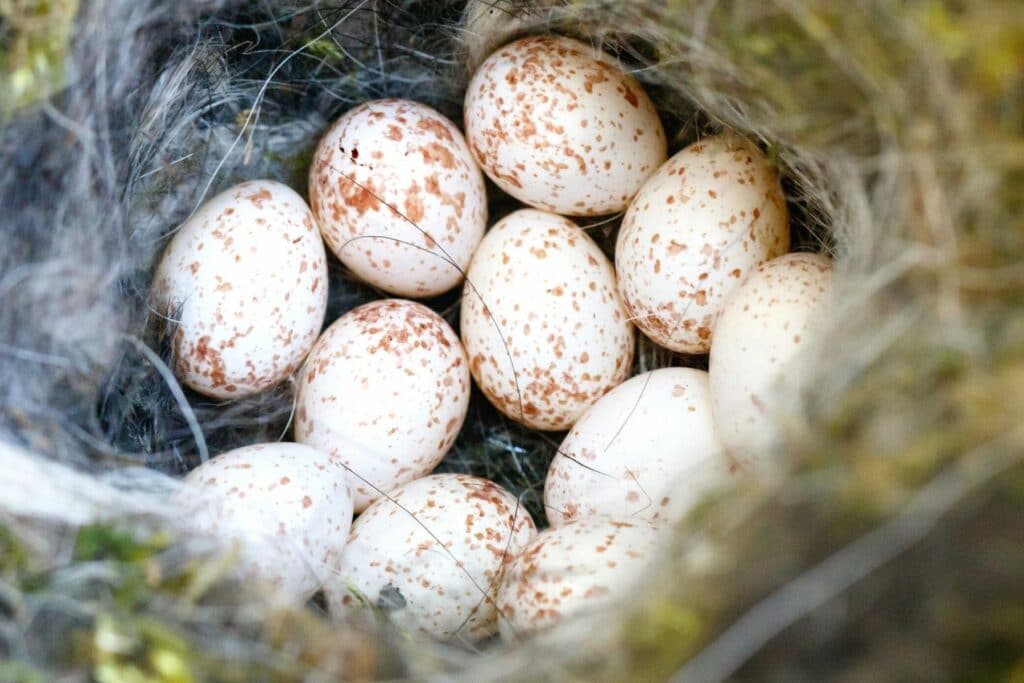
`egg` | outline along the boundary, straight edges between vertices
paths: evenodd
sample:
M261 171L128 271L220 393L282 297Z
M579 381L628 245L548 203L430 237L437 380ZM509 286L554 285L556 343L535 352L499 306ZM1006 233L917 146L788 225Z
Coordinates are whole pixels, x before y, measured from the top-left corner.
M614 604L627 600L655 556L664 529L648 521L592 518L578 520L564 526L543 531L523 549L506 570L497 598L497 607L502 617L499 622L502 636L509 639L528 635L582 615L594 615Z
M688 368L665 368L638 375L611 390L587 411L568 434L551 463L545 480L544 503L550 526L558 527L577 519L598 516L639 520L675 521L683 516L708 490L728 480L730 465L724 456L713 421L707 372Z
M617 292L613 268L598 246L571 220L545 212L526 208L508 215L489 230L473 259L464 285L461 313L461 331L473 376L486 397L505 415L532 428L543 430L567 430L589 406L629 375L634 349L634 334Z
M327 243L333 252L357 277L391 294L415 298L436 296L461 284L465 268L487 225L487 206L483 176L472 157L462 133L452 122L427 105L404 100L388 99L365 103L344 114L324 135L315 152L309 175L310 203Z
M238 184L206 202L178 230L166 248L156 270L152 286L153 306L172 320L175 326L172 339L175 373L182 383L205 395L219 399L239 398L266 390L291 375L302 362L323 325L327 298L326 252L309 208L298 194L279 182L260 180Z
M334 592L328 592L332 611L337 612L364 599L395 610L391 616L414 631L442 640L458 639L476 641L494 634L498 630L495 597L505 565L537 534L531 517L512 494L486 479L462 474L436 474L407 483L375 502L356 520L344 551Z
M746 275L760 263L787 252L790 242L787 207L777 171L756 147L736 135L720 135L702 140L678 152L645 183L626 212L616 245L615 260L620 290L634 324L658 345L681 353L707 353L711 345L714 327L724 301Z
M478 163L501 189L531 207L567 215L590 216L622 212L646 178L664 162L667 152L665 133L653 103L638 82L611 63L611 58L587 43L556 36L532 36L501 47L483 62L472 78L465 97L464 112L467 139Z
M416 302L392 299L372 302L353 309L334 322L317 341L299 377L294 430L295 440L337 455L351 471L350 482L357 512L362 510L382 492L428 473L440 462L456 438L467 415L471 387L467 359L458 336L436 312Z
M711 350L709 372L714 418L723 443L736 461L754 468L770 464L757 462L756 457L770 446L777 432L775 392L782 390L787 381L792 385L791 366L814 332L815 324L825 309L833 275L832 259L818 254L794 253L760 264L743 282L726 303L720 318Z
M300 602L312 595L336 569L352 523L353 507L343 465L336 458L308 446L291 443L267 443L242 447L214 457L188 474L178 494L185 516L195 528L236 545L239 556L238 571L242 579L256 578L269 584L286 600Z

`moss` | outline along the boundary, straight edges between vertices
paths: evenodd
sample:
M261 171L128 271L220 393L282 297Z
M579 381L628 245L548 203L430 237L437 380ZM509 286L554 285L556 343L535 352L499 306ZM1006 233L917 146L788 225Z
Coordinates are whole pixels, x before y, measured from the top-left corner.
M0 100L0 116L6 116L23 107L30 106L49 97L64 86L65 61L70 45L75 18L78 8L78 0L0 0L0 91L5 94Z

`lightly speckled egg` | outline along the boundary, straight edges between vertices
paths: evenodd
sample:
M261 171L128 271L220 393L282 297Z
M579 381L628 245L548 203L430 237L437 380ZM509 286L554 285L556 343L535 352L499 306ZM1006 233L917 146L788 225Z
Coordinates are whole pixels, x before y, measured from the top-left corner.
M467 413L471 387L467 359L458 336L438 314L417 302L393 299L372 302L353 309L334 322L316 342L299 377L294 430L295 440L335 454L351 469L350 482L357 512L362 510L383 491L428 473L441 461L459 433Z
M587 43L556 36L533 36L510 43L488 57L474 75L468 87L464 107L467 140L478 163L502 190L532 207L572 216L592 216L623 211L646 178L664 162L667 152L665 135L656 109L639 83L610 62L610 57Z
M617 293L613 266L590 237L569 219L537 210L525 209L514 212L497 223L485 237L471 263L463 293L461 313L461 332L473 376L486 397L508 417L537 430L567 430L591 404L628 376L633 359L634 332Z
M343 555L337 581L328 595L333 612L359 601L353 590L371 602L399 608L391 616L415 630L441 640L460 639L476 642L497 632L496 594L505 565L537 534L532 518L512 494L488 480L464 474L436 474L407 483L374 503L356 519Z
M416 298L438 295L458 285L488 222L484 179L460 131L451 121L424 104L390 98L365 103L344 114L321 139L312 162L309 179L310 203L328 245L343 263L360 278L389 293Z
M545 481L544 502L548 520L554 528L577 519L598 516L615 518L673 521L682 517L709 489L727 480L730 468L721 448L713 420L707 372L689 368L663 368L633 377L610 391L588 410L567 435L551 463Z
M709 375L714 417L723 445L740 465L751 465L752 456L768 448L777 432L773 396L791 376L790 367L813 333L816 317L821 315L827 302L833 275L833 264L830 258L818 254L792 253L761 264L746 278L727 301L720 317L710 355Z
M497 598L497 606L501 616L499 623L502 636L511 639L545 629L571 618L595 613L628 598L654 557L664 530L660 525L646 521L593 518L578 520L564 526L543 530L507 567Z
M620 290L633 322L658 345L682 353L705 353L710 349L715 322L726 298L755 265L787 252L790 242L787 207L777 171L755 146L736 135L724 134L704 139L678 152L644 184L627 211L616 244L615 260Z
M298 194L279 182L263 180L241 183L210 199L181 226L166 248L155 274L152 289L154 307L176 322L173 341L176 375L184 384L205 395L220 399L238 398L263 391L285 379L299 367L321 329L325 315L328 285L325 249L309 208Z
M326 453L307 446L291 443L266 443L243 447L218 455L190 472L178 494L191 517L191 523L203 532L238 544L240 575L244 578L257 578L271 585L286 600L300 602L312 595L335 571L352 523L353 507L344 468L340 461Z

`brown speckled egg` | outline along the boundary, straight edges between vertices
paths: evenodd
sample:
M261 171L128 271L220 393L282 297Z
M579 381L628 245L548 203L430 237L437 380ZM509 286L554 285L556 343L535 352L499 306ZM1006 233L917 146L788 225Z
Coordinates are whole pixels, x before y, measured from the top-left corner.
M446 292L460 283L466 266L487 225L487 208L483 176L473 160L462 134L451 121L424 104L389 98L365 103L344 114L324 135L316 151L309 175L310 203L329 248L359 277L382 290L401 296L428 297Z
M607 214L624 210L645 179L666 159L666 138L656 109L638 82L611 63L611 58L588 44L557 36L533 36L516 41L497 50L482 64L469 83L464 108L466 132L473 154L489 177L503 190L532 207L567 215L588 216Z
M263 180L241 183L212 198L179 228L162 256L152 284L153 306L176 322L173 343L176 374L184 384L208 396L221 399L237 398L265 390L289 376L301 363L318 335L325 315L328 286L325 249L308 207L299 195L281 183Z
M527 209L514 212L496 224L485 237L473 259L464 289L461 312L461 331L473 376L485 395L505 415L532 428L544 430L567 430L589 406L629 375L634 349L634 334L617 292L613 267L595 243L570 220L541 211Z
M439 474L422 478L399 487L387 498L378 499L360 515L353 526L333 590L327 591L333 612L358 603L350 588L372 603L391 607L393 618L419 632L438 639L478 641L497 632L497 616L494 600L504 567L537 533L531 517L513 495L486 479L462 474Z
M196 528L229 542L237 543L240 559L239 571L243 578L255 577L272 585L283 598L301 602L315 592L335 570L352 522L353 509L344 467L338 459L311 447L292 443L268 443L239 448L215 457L194 470L185 478L183 487L177 494Z
M815 320L826 304L834 267L830 258L817 254L794 253L760 264L741 284L727 302L720 317L710 355L710 387L715 420L724 446L738 463L758 466L750 458L770 446L775 433L773 392L781 389L788 375L787 369L813 334Z
M709 350L715 323L726 298L755 265L787 252L790 241L787 209L778 174L759 149L737 136L721 135L702 140L680 151L646 182L627 211L617 241L615 258L620 290L633 322L657 344L677 352L704 353Z
M683 516L708 490L727 481L730 467L722 452L713 421L707 372L689 368L663 368L639 375L614 388L586 412L565 438L551 464L545 481L544 502L549 523L556 528L576 519L599 516L628 519L674 521Z
M627 600L655 554L663 528L648 521L591 518L543 531L508 566L497 597L500 629L504 638L514 638L553 626L567 619L597 612L615 603Z
M372 302L353 309L330 326L317 341L299 377L294 428L295 439L337 455L351 469L350 482L357 512L363 509L384 491L428 473L440 462L457 437L469 408L470 380L466 356L458 336L438 314L416 302L392 299Z

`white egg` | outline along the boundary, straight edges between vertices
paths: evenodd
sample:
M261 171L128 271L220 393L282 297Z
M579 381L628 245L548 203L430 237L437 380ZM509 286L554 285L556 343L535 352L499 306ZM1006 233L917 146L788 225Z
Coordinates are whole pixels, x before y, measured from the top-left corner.
M829 258L816 254L794 253L763 263L753 271L727 301L718 324L710 357L710 385L714 416L723 444L735 460L743 464L751 464L752 457L770 446L777 432L774 393L782 389L790 375L790 367L814 331L814 324L826 303L834 266Z
M389 98L365 103L347 112L325 133L316 151L309 175L310 203L328 245L341 261L362 279L383 290L400 296L425 297L441 294L461 283L468 262L486 227L487 209L484 180L459 129L441 114L423 104Z
M357 307L337 320L318 339L299 377L294 432L296 440L337 455L351 471L350 482L357 512L363 509L382 492L430 472L442 459L457 437L467 413L471 386L466 356L458 336L438 314L417 302L391 299L373 302Z
M625 519L672 521L679 519L712 488L728 480L730 466L722 451L713 421L707 372L688 368L664 368L633 377L609 392L585 413L565 438L551 464L545 481L544 502L549 523L556 527L581 518L600 516Z
M639 83L612 64L609 56L585 43L557 36L533 36L516 41L497 50L480 66L469 84L464 105L466 132L473 154L489 177L505 192L533 207L567 215L588 216L607 214L624 210L645 179L666 159L666 139L657 111Z
M271 584L284 599L303 601L315 592L336 569L352 523L353 508L343 465L333 456L307 446L291 443L268 443L239 448L214 457L189 473L180 492L183 507L196 529L236 544L239 554L239 572L242 578L255 578Z
M596 614L614 604L628 600L655 554L664 529L648 521L591 518L543 531L527 545L507 568L497 597L501 633L506 638L515 638L556 625L570 618Z
M461 331L473 376L488 399L508 417L538 430L567 430L589 406L629 375L634 349L634 334L617 292L613 267L598 247L574 222L553 214L527 209L512 213L489 230L470 265L462 298Z
M537 533L529 514L508 491L483 478L460 474L437 474L405 484L392 492L389 498L378 499L355 521L342 560L337 584L329 596L334 612L358 603L358 595L372 602L398 608L391 616L417 631L439 639L462 639L474 641L493 635L497 630L496 594L504 567Z
M281 183L263 180L241 183L209 200L181 226L167 247L155 273L152 289L155 308L176 322L173 341L176 374L184 384L208 396L221 399L236 398L260 392L285 379L299 367L323 325L328 289L325 249L308 207L299 195Z
M657 344L677 352L704 353L709 350L717 317L726 298L754 266L788 251L790 241L787 209L778 173L758 149L738 136L721 135L702 140L678 152L644 184L627 211L617 241L615 258L620 290L633 322Z

